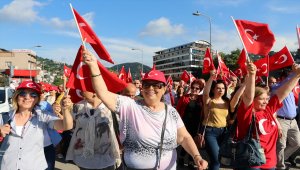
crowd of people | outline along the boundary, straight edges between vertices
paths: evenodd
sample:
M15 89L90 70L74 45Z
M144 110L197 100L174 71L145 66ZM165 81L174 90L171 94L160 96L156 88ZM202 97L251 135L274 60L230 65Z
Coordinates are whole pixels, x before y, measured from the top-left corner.
M289 74L283 71L280 77L270 77L267 84L256 84L255 79L257 68L252 62L247 62L247 74L244 78L240 78L232 76L229 83L222 80L215 70L211 70L209 80L197 79L190 82L178 81L173 83L171 92L167 91L168 85L165 76L162 72L154 69L145 74L141 80L135 80L118 94L109 91L99 69L95 56L85 49L83 55L83 60L90 69L94 92L81 91L82 101L74 104L65 88L51 88L46 91L41 84L30 81L24 81L17 87L12 100L13 108L10 112L1 114L0 123L0 132L2 139L0 154L0 162L2 170L20 169L28 170L55 169L55 158L62 158L67 161L71 161L82 170L93 170L98 169L105 170L126 169L130 170L145 169L169 169L174 170L180 165L193 169L203 169L218 170L222 165L219 154L220 146L229 127L237 121L237 131L236 136L238 140L243 138L249 130L253 114L254 115L260 142L266 158L266 163L260 166L245 168L250 170L259 169L264 170L287 169L285 161L293 157L300 146L300 138L299 127L296 120L297 115L298 97L292 91L298 83L300 76L300 66L294 63ZM203 158L194 140L200 134L204 134L205 148L208 155L207 161ZM174 103L169 99L174 96Z

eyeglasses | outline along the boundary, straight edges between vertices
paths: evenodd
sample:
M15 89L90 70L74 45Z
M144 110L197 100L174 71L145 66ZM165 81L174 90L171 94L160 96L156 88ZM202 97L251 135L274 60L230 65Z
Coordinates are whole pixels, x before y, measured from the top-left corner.
M160 89L165 86L164 83L149 83L143 82L142 84L142 88L146 89L151 87L149 86L151 86L155 89Z
M200 90L200 88L198 87L191 87L192 90Z
M36 92L31 92L21 91L19 94L19 96L24 97L26 97L27 93L28 95L29 93L30 97L35 98L39 96Z

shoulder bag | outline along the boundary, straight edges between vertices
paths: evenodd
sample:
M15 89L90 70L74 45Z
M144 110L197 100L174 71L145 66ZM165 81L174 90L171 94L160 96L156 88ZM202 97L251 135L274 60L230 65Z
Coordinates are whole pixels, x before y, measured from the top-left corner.
M236 120L221 144L219 154L221 163L225 165L231 166L235 168L246 168L256 166L260 166L266 163L266 160L263 148L261 148L259 136L256 125L255 120L255 115L256 114L252 113L252 120L247 134L244 138L244 139L238 141L234 139L237 125L237 120ZM253 130L255 130L256 134L255 139L253 136Z

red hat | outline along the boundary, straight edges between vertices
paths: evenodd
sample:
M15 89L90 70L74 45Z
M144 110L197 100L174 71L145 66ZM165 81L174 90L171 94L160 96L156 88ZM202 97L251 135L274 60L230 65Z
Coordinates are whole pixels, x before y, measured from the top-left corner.
M40 84L39 86L36 82L30 81L23 81L17 88L17 90L22 89L30 89L34 90L39 93L41 93L41 89Z
M147 73L145 74L142 80L142 81L149 80L153 80L163 82L165 85L166 83L166 79L164 73L160 71L153 69L151 70Z

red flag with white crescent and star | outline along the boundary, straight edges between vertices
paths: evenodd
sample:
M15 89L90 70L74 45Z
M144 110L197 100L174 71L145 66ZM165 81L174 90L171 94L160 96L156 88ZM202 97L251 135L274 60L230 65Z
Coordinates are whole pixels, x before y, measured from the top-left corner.
M299 48L300 50L300 27L299 29L298 24L296 28L296 29L298 41Z
M168 79L167 80L167 86L168 92L170 96L172 106L176 105L175 104L175 102L174 97L172 93L173 81L171 76L169 75Z
M143 70L140 70L140 75L142 80L143 79L145 75L146 74L141 71Z
M241 54L240 52L239 58L237 62L237 65L241 66L239 67L241 71L242 72L238 74L243 75L247 74L246 59L247 61L246 53L244 49L242 49Z
M292 91L294 95L295 99L295 104L298 105L299 98L300 88L299 84L297 84Z
M268 76L268 64L266 63L268 63L267 59L268 61L267 57L263 57L265 58L262 58L254 62L254 64L255 64L257 68L257 72L256 75L259 76Z
M78 89L82 91L87 91L94 92L93 85L92 87L91 75L89 67L81 60L82 58L82 54L83 46L81 45L76 56L71 72L69 79L66 85L67 88ZM127 84L119 79L117 75L111 72L106 68L98 61L97 62L98 66L100 70L102 76L107 86L107 89L112 92L116 93L121 91L125 88Z
M128 70L127 77L127 81L125 82L129 83L132 83L132 76L130 71L130 67Z
M189 74L185 69L181 76L181 80L182 80L187 83L190 79L190 75Z
M284 67L291 66L294 62L294 60L290 52L286 46L278 52L273 55L269 57L269 62L270 68L269 66L269 71L277 70Z
M203 65L202 74L206 74L210 73L211 70L215 70L215 68L212 58L209 48L207 48L205 54L204 58L203 59Z
M248 53L251 53L257 55L261 55L266 56L269 52L273 46L275 39L274 35L270 29L269 28L268 24L261 23L244 20L235 20L235 23L239 32L246 49Z
M80 32L81 32L82 38L84 40L90 44L100 58L113 64L114 64L109 53L107 51L96 34L90 26L78 12L73 8L72 9L76 18L75 22L77 21Z
M127 82L127 74L124 66L123 65L119 73L118 78L123 81L126 82Z
M81 90L79 89L70 89L68 94L70 95L71 99L71 100L74 104L79 102L84 99L82 95L81 94Z
M66 77L70 77L71 69L72 68L70 68L65 65L64 66L64 74Z
M222 76L224 76L228 77L229 73L229 69L228 68L224 62L219 54L217 52L217 56L219 65L218 67L219 73L216 74L220 74L221 72Z

